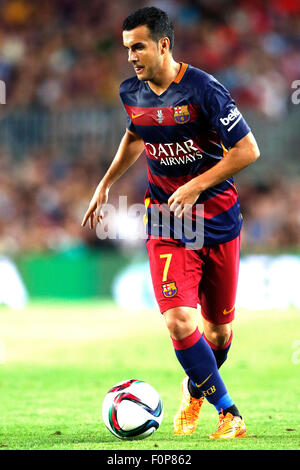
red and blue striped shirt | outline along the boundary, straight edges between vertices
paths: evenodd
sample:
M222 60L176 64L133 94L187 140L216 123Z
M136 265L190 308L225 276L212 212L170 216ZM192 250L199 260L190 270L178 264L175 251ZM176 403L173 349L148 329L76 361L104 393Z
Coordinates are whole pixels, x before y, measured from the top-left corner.
M165 204L176 189L213 166L223 157L225 152L250 132L250 129L229 93L214 77L195 67L182 63L178 76L162 94L158 95L152 91L147 82L140 81L135 77L125 80L120 87L120 96L126 111L126 124L128 129L137 134L143 139L145 148L144 154L147 162L148 172L148 188L146 194L148 214L151 218L151 206ZM204 245L214 245L232 240L240 233L242 221L237 191L231 177L223 182L202 192L195 204L204 204ZM150 227L148 223L148 234L150 237Z

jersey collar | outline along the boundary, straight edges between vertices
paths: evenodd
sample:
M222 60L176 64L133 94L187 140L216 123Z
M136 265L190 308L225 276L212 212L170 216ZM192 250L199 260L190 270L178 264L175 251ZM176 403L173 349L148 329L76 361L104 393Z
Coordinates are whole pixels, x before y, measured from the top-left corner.
M174 83L180 83L188 67L188 64L181 62L180 63L181 66L179 71L178 74L174 80Z

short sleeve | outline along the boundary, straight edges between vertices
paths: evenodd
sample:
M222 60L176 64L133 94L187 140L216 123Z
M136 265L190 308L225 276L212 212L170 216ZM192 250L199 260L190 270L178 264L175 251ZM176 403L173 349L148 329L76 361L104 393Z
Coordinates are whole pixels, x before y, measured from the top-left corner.
M227 89L215 79L212 77L208 82L205 89L203 100L203 109L211 125L217 132L224 146L227 148L234 146L237 142L247 135L251 130L235 103Z
M131 119L131 117L128 110L127 102L127 98L128 88L130 89L132 80L128 79L130 80L125 80L120 86L119 93L120 99L123 105L125 113L126 119L126 128L132 132L137 133L134 125Z
M137 132L133 123L125 107L124 106L126 117L126 128L132 132L137 133Z

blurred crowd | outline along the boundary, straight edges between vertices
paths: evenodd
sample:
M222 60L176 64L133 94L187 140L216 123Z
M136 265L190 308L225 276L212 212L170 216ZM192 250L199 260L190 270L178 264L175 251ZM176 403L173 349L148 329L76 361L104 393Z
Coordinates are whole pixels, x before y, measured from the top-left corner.
M131 246L144 248L144 239L136 240L133 245L129 240L100 240L97 236L95 230L91 231L88 227L82 228L81 222L95 188L106 169L98 155L90 153L77 160L76 164L69 159L61 159L59 154L52 154L40 150L38 154L23 160L20 164L12 166L7 155L0 159L0 252L15 255L22 253L45 252L76 252L90 248L122 247L126 249ZM244 221L242 239L243 251L262 252L275 252L281 250L300 249L300 178L288 183L279 179L268 184L239 183L237 178L237 184ZM136 203L142 204L147 182L144 157L142 155L137 161L110 191L109 202L119 211L119 196L127 196L127 208ZM120 232L130 235L132 222L122 213L116 223L121 223Z
M118 88L120 81L131 73L121 42L122 21L130 12L142 6L155 5L167 11L173 19L175 27L175 59L191 63L215 75L228 87L241 105L248 105L271 117L283 114L287 109L291 92L291 83L300 77L300 4L298 0L168 0L163 1L113 0L2 0L0 8L0 76L7 84L7 107L39 106L59 109L77 105L85 105L118 102Z
M291 83L300 77L300 2L296 0L231 0L173 0L142 2L135 0L122 1L94 0L2 0L0 4L0 79L5 81L7 94L5 106L1 107L2 116L13 110L42 109L53 111L95 106L119 106L118 88L121 81L132 74L121 44L121 27L123 19L132 11L142 6L155 5L169 12L175 24L175 59L191 63L215 75L230 91L239 104L255 110L267 119L283 119L290 107ZM15 255L35 252L84 250L88 247L116 246L113 240L101 241L91 230L81 228L80 223L95 188L113 155L108 157L101 148L82 149L77 157L54 146L42 146L26 153L17 161L3 141L0 150L0 252ZM283 178L272 182L237 184L244 218L243 245L246 250L259 251L300 248L300 180L288 183ZM128 195L128 205L143 201L146 184L145 163L141 157L111 191L110 202L118 206L118 195Z

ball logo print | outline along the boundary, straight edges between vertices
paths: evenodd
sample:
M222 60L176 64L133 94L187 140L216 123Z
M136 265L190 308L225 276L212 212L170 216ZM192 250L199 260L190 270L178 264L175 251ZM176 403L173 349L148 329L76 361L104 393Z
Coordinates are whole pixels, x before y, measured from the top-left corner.
M133 383L136 381L133 379L126 381L120 383L110 389L108 393L111 393L123 390L127 388Z
M129 440L136 439L143 439L148 437L156 431L162 422L163 416L163 406L162 401L158 393L152 386L145 382L140 380L131 379L118 383L107 392L102 405L102 414L103 420L108 430L116 437Z

